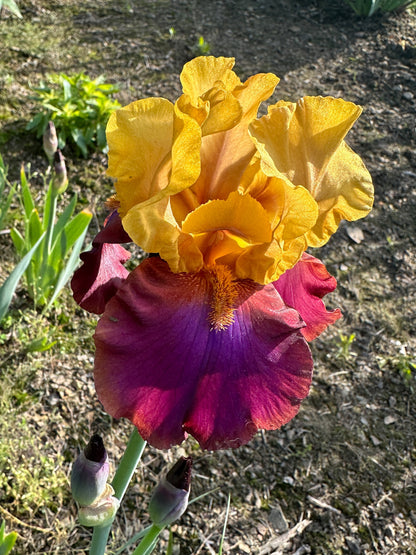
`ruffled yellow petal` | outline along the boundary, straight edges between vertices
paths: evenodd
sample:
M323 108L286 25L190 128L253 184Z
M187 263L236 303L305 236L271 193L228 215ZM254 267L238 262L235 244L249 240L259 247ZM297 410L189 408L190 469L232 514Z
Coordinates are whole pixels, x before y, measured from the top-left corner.
M241 107L242 113L240 121L232 128L227 131L213 134L203 137L201 152L201 174L193 189L201 205L211 199L225 199L233 191L237 190L243 173L256 151L248 132L248 126L250 122L256 115L261 102L267 99L273 92L279 78L271 74L259 74L250 78L233 92Z
M305 186L318 203L320 212L320 222L309 236L311 246L323 245L335 230L342 218L353 220L366 215L372 206L373 192L370 176L358 156L350 156L351 150L346 148L343 138L361 113L361 108L349 102L329 97L305 97L296 104L281 102L270 108L268 115L250 124L250 131L262 159L262 169L267 175L286 176L293 184ZM337 175L337 179L329 179L330 174Z
M134 205L144 202L163 190L168 194L173 194L192 185L199 175L200 169L200 159L199 154L201 138L200 128L195 120L176 109L172 103L164 99L153 98L137 101L113 113L110 117L107 127L107 137L109 148L109 163L108 174L117 179L116 183L117 199L120 204L120 213L123 217Z
M122 220L123 227L135 243L148 252L157 253L166 261L174 272L196 272L203 268L203 256L196 246L192 237L182 232L172 213L170 205L170 199L166 197L155 201L133 206Z
M242 109L237 99L233 96L232 92L227 91L222 83L219 82L201 97L209 104L209 114L207 118L201 126L203 136L228 130L235 126L240 121L242 114Z
M244 195L234 192L225 200L213 200L199 207L186 218L182 226L182 231L192 235L195 239L204 257L205 264L223 263L223 257L234 258L240 254L242 250L254 244L266 242L270 242L272 238L272 230L266 213L259 203L248 195Z
M224 84L225 90L229 91L233 90L242 83L238 77L232 70L235 63L235 59L231 58L207 56L201 56L190 61L185 64L181 73L180 78L184 94L189 96L190 102L195 106L198 102L198 98L201 97L215 85L219 81Z
M343 143L330 162L320 188L320 193L317 199L319 208L319 216L315 226L307 235L308 245L315 247L322 246L338 228L341 220L353 221L365 217L372 208L374 197L373 184L369 173L361 159L347 144ZM348 187L341 187L340 183L348 182Z
M300 185L294 187L285 180L281 180L277 178L272 178L269 187L273 193L276 206L276 212L279 212L279 206L281 206L280 223L275 229L274 236L284 241L291 240L304 235L310 231L314 226L317 220L319 211L317 203L306 189Z
M111 115L107 127L107 139L109 150L108 175L117 179L116 187L118 199L120 203L120 211L123 215L134 205L147 199L168 184L169 173L166 162L172 146L174 118L174 108L172 103L164 99L151 98L134 102L123 108L118 110Z
M282 173L280 177L270 177L265 175L261 169L261 163L258 157L247 168L243 176L239 189L241 193L249 194L259 202L267 212L273 228L277 230L280 238L287 239L297 237L310 231L318 219L318 205L309 192L303 186L294 186ZM284 222L285 226L277 227L280 222Z
M181 112L175 105L174 110L175 115L174 120L171 171L168 188L163 193L173 195L191 186L199 176L201 167L200 162L201 134L200 127L192 118Z
M124 228L133 241L149 252L158 252L174 272L197 272L205 268L222 267L236 278L251 279L259 283L269 283L296 264L308 245L317 246L324 244L343 219L353 220L364 216L371 208L373 197L371 179L361 160L344 142L344 137L362 111L357 105L335 98L305 97L296 104L281 101L269 109L268 115L256 120L259 105L272 94L279 78L272 74L257 74L242 83L233 71L234 58L199 57L185 65L181 75L183 94L174 105L165 99L148 99L133 103L112 115L108 125L109 175L116 178L117 201Z
M237 277L241 279L251 279L258 283L264 284L269 283L275 280L276 268L276 261L281 259L282 251L280 245L274 241L259 245L255 245L241 253L236 262L234 272Z

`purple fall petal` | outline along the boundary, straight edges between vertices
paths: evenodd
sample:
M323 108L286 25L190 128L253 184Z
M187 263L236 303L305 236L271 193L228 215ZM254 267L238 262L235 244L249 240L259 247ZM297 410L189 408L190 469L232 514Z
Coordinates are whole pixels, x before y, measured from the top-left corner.
M248 281L233 282L238 294L234 304L233 322L224 329L214 330L212 323L213 297L212 283L206 272L195 274L174 274L160 258L150 258L132 272L108 304L96 330L95 382L98 395L106 411L116 418L127 417L135 424L143 437L156 447L165 449L184 440L187 432L193 435L205 449L236 447L247 442L259 428L274 429L289 421L297 412L302 399L308 394L313 366L309 347L299 331L304 324L296 311L287 307L272 284L263 287Z

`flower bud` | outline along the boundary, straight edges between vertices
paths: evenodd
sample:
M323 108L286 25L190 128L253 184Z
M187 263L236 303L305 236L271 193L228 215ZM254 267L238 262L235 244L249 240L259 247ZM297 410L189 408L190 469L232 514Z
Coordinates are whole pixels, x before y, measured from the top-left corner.
M93 435L85 449L78 457L73 465L71 476L71 489L73 497L81 506L86 506L90 505L98 498L102 495L105 490L109 472L109 465L107 453L104 447L102 439L98 434Z
M107 483L103 494L92 504L86 507L81 507L78 514L78 520L81 525L93 527L100 526L105 526L112 523L120 504L120 500L113 496L114 492L113 488Z
M53 159L54 155L57 150L58 146L58 140L55 126L53 121L49 121L47 126L43 135L43 147L45 152L47 156L50 161Z
M54 153L54 175L52 179L53 181L53 187L56 193L60 194L64 192L67 186L68 182L66 167L64 157L59 149Z
M179 518L186 510L188 503L190 487L192 459L190 458L181 457L177 462L157 486L154 491L149 504L149 514L151 519L155 525L162 528L170 524Z

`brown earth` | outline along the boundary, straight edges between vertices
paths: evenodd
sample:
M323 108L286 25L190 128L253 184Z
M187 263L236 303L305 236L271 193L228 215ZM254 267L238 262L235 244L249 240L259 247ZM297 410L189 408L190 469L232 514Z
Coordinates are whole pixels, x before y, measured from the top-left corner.
M337 278L339 287L327 302L342 309L344 318L314 343L315 373L312 391L296 418L280 431L259 434L246 446L234 451L202 452L192 439L168 454L148 448L138 475L123 504L109 553L114 553L123 542L147 523L146 501L159 473L180 453L194 455L193 494L219 489L190 508L173 530L176 552L181 554L218 553L227 497L231 493L231 507L223 553L354 554L415 554L416 526L415 441L416 434L415 381L416 346L414 309L416 284L416 150L416 12L359 19L349 9L337 1L247 0L98 1L90 2L31 0L21 3L23 22L5 16L0 22L0 96L4 121L1 150L15 178L22 159L40 170L45 164L38 143L23 131L28 116L30 87L49 71L85 72L94 77L104 73L108 81L121 84L119 99L123 104L145 96L163 96L173 100L180 94L179 74L184 63L196 54L195 45L202 35L215 55L234 56L241 80L257 72L273 72L282 78L272 100L295 100L304 95L337 95L364 106L364 113L349 135L349 144L362 156L374 179L376 194L374 210L365 220L343 226L318 255ZM44 353L22 353L10 323L5 331L7 352L0 370L22 373L34 368L27 389L38 402L24 408L25 420L39 443L53 440L51 451L62 457L61 467L68 474L71 461L92 432L100 430L112 459L117 462L127 438L128 426L105 415L96 399L91 374L93 351L91 339L95 321L75 307L68 293L63 295L62 305L48 319L58 330L58 345ZM7 524L21 534L15 553L85 553L89 542L89 530L75 526L76 510L67 493L52 506L38 507L30 514L19 514L16 500L0 496ZM105 156L97 154L85 162L66 152L72 186L97 213L96 225L104 217L102 202L112 190L104 174ZM12 252L7 236L3 236L5 268L12 264ZM13 310L29 307L23 288L18 294ZM39 44L28 46L28 32L39 32ZM2 41L14 32L14 48ZM155 552L166 553L166 536ZM65 344L65 334L72 337L72 345ZM52 34L60 45L51 47Z

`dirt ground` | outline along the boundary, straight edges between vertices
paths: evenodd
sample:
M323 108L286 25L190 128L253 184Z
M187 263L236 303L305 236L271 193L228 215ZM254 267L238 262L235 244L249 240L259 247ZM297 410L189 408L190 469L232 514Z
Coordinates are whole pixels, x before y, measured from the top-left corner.
M41 170L45 163L38 143L23 130L31 112L30 90L48 71L84 72L121 85L118 98L122 104L147 96L163 96L173 101L180 93L179 74L184 63L198 53L196 45L201 35L210 46L210 54L236 57L236 71L242 80L257 72L272 72L282 78L271 101L294 100L306 95L338 95L363 106L363 114L348 137L349 144L361 155L372 175L376 193L374 209L365 220L343 225L326 246L313 254L321 258L338 281L338 287L326 303L343 311L343 318L313 344L315 371L312 390L296 418L280 431L260 433L246 446L234 451L202 452L191 439L170 453L149 448L120 512L109 553L113 553L147 521L146 502L160 472L181 453L194 456L193 496L218 487L211 495L190 507L179 523L173 526L175 552L182 555L218 553L228 492L231 496L231 506L223 553L232 554L368 554L399 555L416 553L415 406L416 323L414 315L416 296L416 11L361 20L339 1L273 0L130 0L64 1L28 0L19 3L24 17L21 22L6 16L0 20L0 105L2 125L0 150L16 177L22 160ZM57 313L49 315L49 322L59 330L57 346L43 353L21 354L12 323L4 332L6 349L0 372L32 373L26 389L37 402L24 406L25 421L39 443L51 440L61 468L68 476L71 462L92 432L100 431L115 465L130 432L126 423L113 421L103 413L95 396L91 373L93 354L92 336L95 319L80 311L66 292ZM47 506L20 515L16 501L0 493L1 517L22 536L14 552L22 554L87 553L90 531L76 525L76 509L67 492ZM95 213L92 235L104 216L103 200L111 193L111 183L105 176L105 155L96 154L86 161L75 157L67 151L71 192L76 190ZM4 269L14 261L8 235L2 235ZM21 289L12 308L21 312L29 305ZM155 553L166 553L166 535Z

